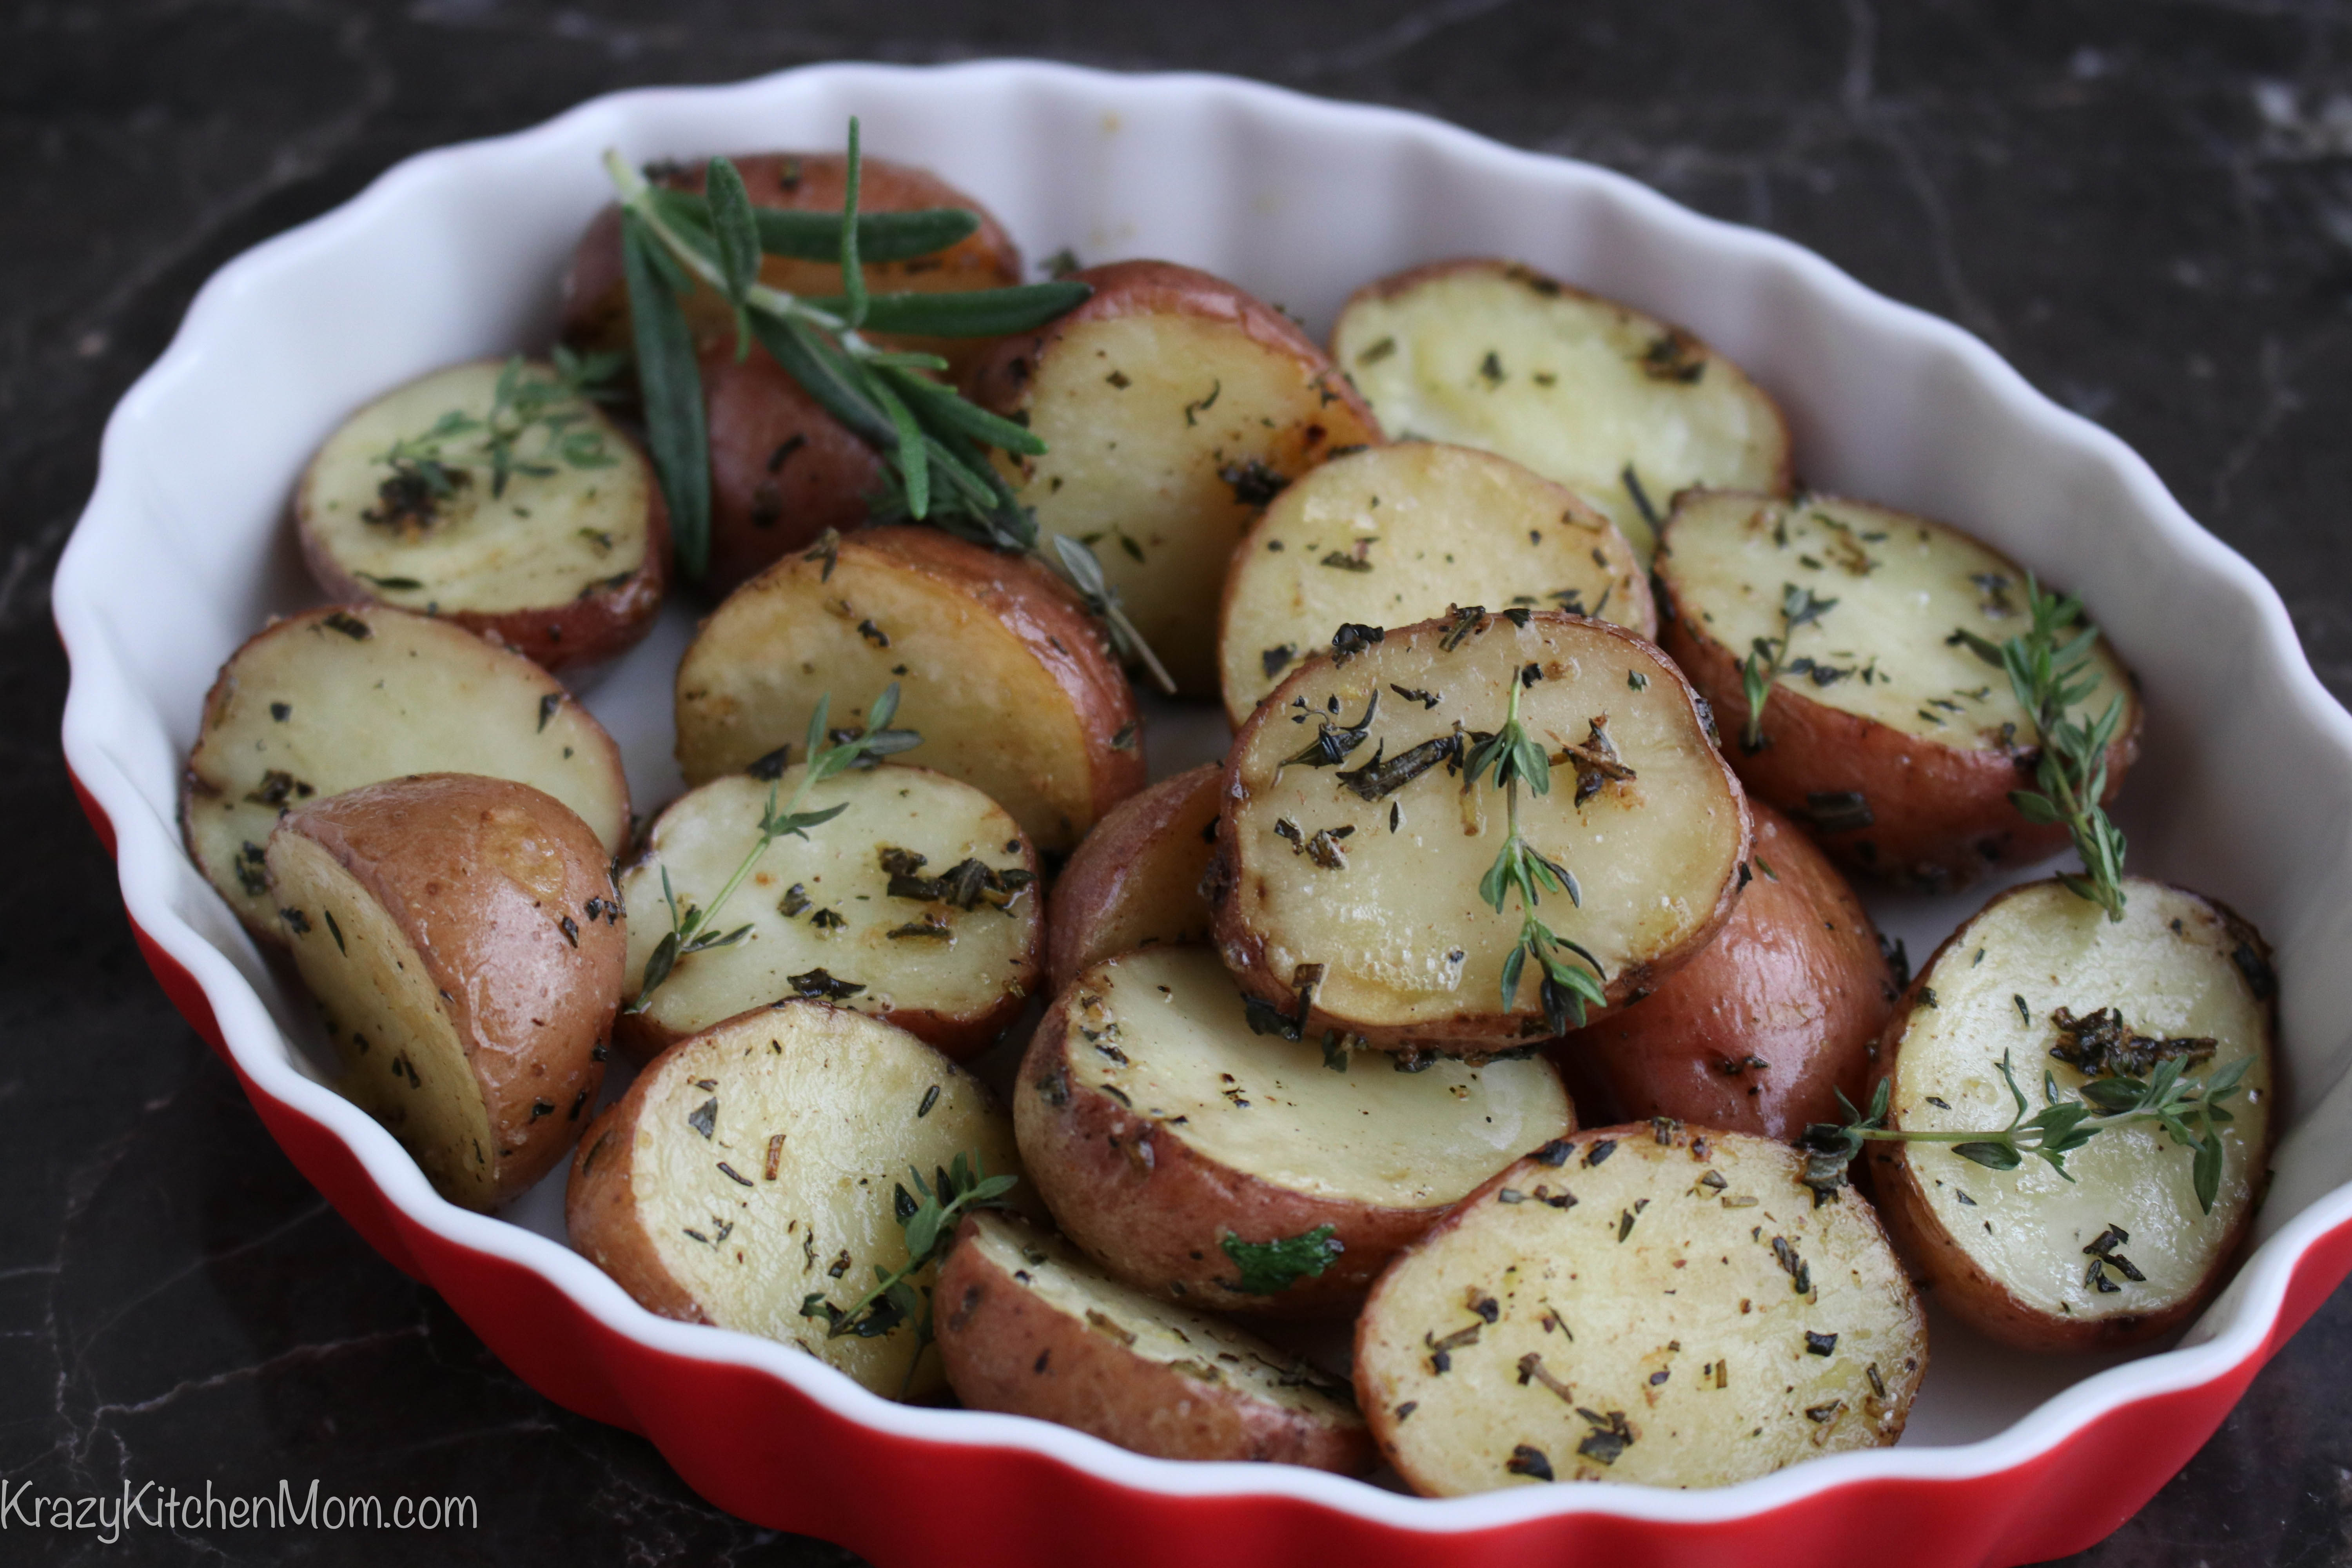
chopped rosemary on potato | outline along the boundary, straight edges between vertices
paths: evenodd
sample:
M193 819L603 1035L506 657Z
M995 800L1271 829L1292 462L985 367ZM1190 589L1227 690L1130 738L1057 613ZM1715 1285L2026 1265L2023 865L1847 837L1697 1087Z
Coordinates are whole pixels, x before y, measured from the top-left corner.
M773 768L767 805L759 822L759 839L707 908L689 903L681 911L664 865L661 882L672 925L646 960L637 996L625 1007L626 1013L642 1014L679 961L697 953L733 945L749 938L752 929L749 923L721 933L717 926L718 914L773 842L784 835L807 837L806 829L825 823L847 809L846 802L815 812L801 809L814 786L851 769L877 765L883 757L910 749L921 741L916 731L889 728L899 701L899 688L894 681L872 704L866 727L836 741L828 730L830 694L819 697L806 736L807 764L790 802L780 812L778 799L783 763L781 753L772 753Z

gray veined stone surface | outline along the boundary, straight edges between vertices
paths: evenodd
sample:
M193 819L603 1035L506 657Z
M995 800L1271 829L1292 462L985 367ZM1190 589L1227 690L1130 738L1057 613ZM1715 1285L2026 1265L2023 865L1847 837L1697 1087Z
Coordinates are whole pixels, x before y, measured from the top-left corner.
M90 483L105 412L164 343L195 286L234 252L337 203L411 151L527 125L598 91L646 83L717 80L829 58L926 61L1026 53L1123 68L1207 68L1429 111L1509 142L1610 163L1705 211L1788 234L1878 288L1981 332L2039 385L2145 452L2187 507L2279 582L2315 666L2339 698L2352 689L2352 5L2315 0L1920 4L1323 0L1123 6L624 0L54 4L18 0L0 20L0 799L20 831L9 879L41 914L1 934L0 1204L0 1479L46 1493L111 1491L124 1480L245 1493L319 1477L329 1492L478 1496L479 1528L439 1536L134 1531L121 1542L11 1527L0 1552L10 1563L838 1563L837 1548L757 1531L700 1503L643 1442L551 1407L499 1368L439 1301L378 1260L302 1182L142 970L96 842L79 828L54 742L65 672L47 616L47 580ZM2352 1305L2340 1296L2286 1349L2186 1473L2084 1563L2158 1568L2352 1563Z

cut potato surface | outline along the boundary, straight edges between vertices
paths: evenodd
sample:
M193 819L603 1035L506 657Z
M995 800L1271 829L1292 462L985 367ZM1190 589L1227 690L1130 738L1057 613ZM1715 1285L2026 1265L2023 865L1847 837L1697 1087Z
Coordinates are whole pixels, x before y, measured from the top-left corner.
M1557 608L1613 621L1647 638L1655 637L1656 621L1646 577L1622 533L1570 491L1503 458L1468 448L1415 440L1343 455L1307 473L1277 496L1235 552L1225 585L1220 645L1223 687L1229 716L1237 727L1301 656L1323 649L1342 625L1403 626L1441 616L1456 604Z
M1225 280L1171 263L1130 260L1072 274L1096 289L1089 300L1038 333L1007 337L974 372L971 395L986 408L1023 419L1050 449L1042 458L998 459L1045 531L1089 542L1138 630L1189 696L1218 693L1215 606L1234 546L1260 507L1332 451L1381 439L1370 412L1318 347L1280 313Z
M901 1028L821 1003L799 1000L744 1016L677 1046L646 1070L583 1137L567 1192L567 1226L573 1245L648 1309L667 1317L742 1330L797 1345L879 1394L921 1399L942 1384L937 1353L919 1347L910 1322L872 1337L826 1335L824 1317L803 1315L811 1296L847 1310L886 1272L904 1267L909 1256L893 1197L913 1170L929 1174L965 1154L992 1176L1019 1172L1009 1122L982 1084Z
M842 774L814 786L801 810L845 809L827 822L772 842L719 915L719 931L750 930L742 942L680 957L643 1012L625 1017L624 1045L641 1061L673 1041L751 1008L797 995L814 995L893 1021L954 1057L983 1047L1015 1016L1036 984L1043 925L1034 858L1012 818L975 789L925 768L889 766ZM770 801L791 802L806 773L793 765L773 780L733 774L690 792L660 814L620 885L640 914L630 943L627 995L635 1002L647 959L668 929L664 879L681 910L714 900L757 845Z
M1042 850L1070 848L1104 812L1146 782L1139 724L1132 693L1093 623L1044 569L919 526L872 530L787 557L730 596L707 621L680 663L677 684L677 760L690 785L741 770L782 745L800 745L819 699L829 697L832 724L852 726L892 683L903 692L897 723L924 737L904 758L967 782L1003 806Z
M1160 1302L1122 1286L1058 1239L998 1213L979 1213L967 1219L939 1279L938 1334L949 1382L965 1406L1030 1415L1068 1426L1136 1451L1169 1458L1285 1462L1353 1474L1370 1467L1371 1443L1345 1384L1224 1322Z
M495 409L556 385L551 367L517 362L519 372L497 362L474 363L430 374L370 404L340 427L315 456L298 488L295 507L305 558L326 593L336 597L374 599L494 633L550 668L617 654L643 635L658 607L667 578L667 522L650 465L634 442L586 399L562 396L527 426L510 411L499 416L499 429L517 428L509 473L495 473L488 441ZM473 422L468 430L436 439L431 433L453 416ZM427 481L439 473L446 494Z
M272 624L232 654L207 696L200 732L183 777L182 827L191 855L249 930L269 941L283 942L264 857L277 820L299 805L366 784L421 773L463 773L516 780L551 795L582 816L611 854L623 847L629 825L628 794L617 748L599 724L550 675L528 659L452 624L383 606L357 605L312 610Z
M1513 893L1499 914L1479 891L1507 837L1506 799L1490 774L1465 795L1458 768L1465 743L1503 727L1514 686L1533 670L1518 711L1527 731L1555 761L1549 794L1520 789L1519 828L1526 842L1576 878L1581 903L1553 892L1536 911L1558 936L1582 945L1600 964L1610 1006L1628 1001L1702 947L1730 913L1749 832L1743 797L1680 673L1652 646L1621 628L1557 612L1515 610L1499 616L1471 613L1389 632L1368 649L1312 659L1265 700L1237 738L1229 762L1212 887L1223 956L1246 989L1286 1014L1305 1005L1308 1032L1337 1027L1381 1047L1493 1050L1548 1033L1534 976L1523 976L1513 1005L1505 1006L1499 979L1521 936L1523 914Z
M1222 766L1211 763L1163 780L1115 806L1083 841L1055 880L1047 921L1048 986L1056 994L1084 970L1117 954L1149 946L1204 943L1211 939L1212 913L1199 889L1213 845Z
M376 784L310 804L283 819L270 837L266 856L282 927L343 1068L341 1088L401 1140L445 1198L487 1211L530 1186L556 1164L572 1144L602 1083L627 939L604 847L582 820L552 797L521 784L462 774L428 774Z
M1558 1043L1561 1062L1580 1054L1608 1080L1617 1116L1630 1120L1664 1116L1715 1128L1793 1141L1811 1123L1841 1121L1837 1092L1865 1104L1879 1041L1900 984L1866 910L1827 857L1784 816L1751 797L1754 837L1748 879L1729 920L1706 948L1661 982L1652 995Z
M1307 1313L1351 1300L1370 1284L1388 1258L1517 1155L1573 1129L1573 1110L1554 1070L1542 1059L1438 1060L1415 1072L1382 1053L1327 1052L1319 1043L1252 1031L1248 1008L1213 952L1196 948L1133 952L1090 970L1060 997L1032 1040L1013 1110L1025 1162L1063 1229L1115 1275L1150 1293L1202 1306Z
M1333 353L1393 437L1452 442L1497 452L1577 490L1610 516L1645 560L1654 545L1654 519L1677 491L1691 485L1786 492L1790 482L1789 436L1778 407L1738 367L1677 327L1506 261L1470 258L1434 264L1368 285L1347 303L1333 331Z
M1687 1489L1736 1483L1819 1455L1893 1444L1902 1429L1927 1362L1926 1318L1870 1207L1851 1193L1817 1208L1794 1150L1772 1141L1657 1122L1584 1132L1518 1163L1475 1194L1382 1276L1357 1325L1357 1394L1383 1454L1411 1487L1426 1495L1458 1495L1538 1482L1607 1479Z
M2064 825L2031 826L2010 802L2009 793L2029 784L2038 732L2006 677L1956 638L1962 630L1997 644L2031 629L2025 572L1958 530L1887 509L1814 495L1783 502L1766 496L1706 492L1681 497L1668 523L1656 573L1666 597L1661 641L1715 705L1735 764L1755 794L1811 826L1843 861L1937 889L1962 885L1991 865L2038 859L2068 841ZM2120 700L2125 715L2109 757L2109 799L2136 754L2140 706L2124 668L2103 639L2093 652L2098 687L2073 713L2083 720ZM1751 752L1740 739L1748 718L1739 668L1761 638L1777 669L1764 710L1763 746Z
M2270 1144L2276 987L2263 939L2229 910L2186 889L2131 877L2121 923L2053 882L2034 882L2000 896L1947 942L1906 998L1907 1012L1892 1030L1891 1124L1915 1131L2005 1127L2016 1108L1999 1065L2006 1056L2034 1115L2045 1104L2045 1070L2067 1100L2078 1098L2086 1075L2070 1059L2115 1064L2126 1036L2153 1059L2123 1065L2137 1079L2188 1040L2183 1076L2202 1079L2251 1057L2225 1128L2219 1195L2210 1214L2200 1211L2192 1186L2192 1153L2151 1122L2115 1125L2065 1156L2066 1176L2032 1157L2012 1172L1997 1172L1928 1143L1871 1144L1876 1184L1904 1254L1935 1283L1942 1304L1991 1335L2025 1348L2063 1349L2138 1342L2176 1326L2209 1300L2251 1219ZM2060 1028L2059 1009L2078 1023L2112 1009L2124 1029L2085 1058L2084 1031Z

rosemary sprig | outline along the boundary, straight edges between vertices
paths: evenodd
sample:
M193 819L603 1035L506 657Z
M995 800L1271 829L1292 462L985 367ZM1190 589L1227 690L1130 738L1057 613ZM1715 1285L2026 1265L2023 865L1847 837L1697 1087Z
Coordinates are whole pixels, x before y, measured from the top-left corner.
M1505 799L1507 834L1495 861L1479 883L1479 895L1499 913L1515 892L1524 915L1517 942L1501 973L1501 1001L1506 1010L1512 1008L1528 960L1534 959L1539 974L1539 995L1549 1027L1555 1036L1585 1025L1587 1006L1605 1002L1601 962L1581 945L1556 934L1535 912L1544 890L1565 893L1572 905L1580 904L1580 890L1571 872L1534 847L1519 831L1518 794L1522 781L1538 796L1550 789L1550 760L1544 747L1528 733L1518 716L1525 680L1514 678L1506 721L1496 734L1475 738L1465 758L1464 793L1468 793L1490 768Z
M802 809L814 786L851 769L877 765L883 757L910 749L921 742L919 732L888 727L898 707L899 689L895 681L874 701L864 729L835 740L828 731L829 694L820 698L809 723L805 747L807 764L790 801L779 811L782 754L765 760L774 767L766 805L759 823L759 838L708 907L677 904L666 865L662 868L662 887L671 925L646 961L636 997L624 1008L629 1014L642 1014L679 961L697 953L733 945L749 938L752 929L749 924L721 933L717 923L719 912L773 842L785 835L807 838L807 829L831 820L847 808L846 801L815 812Z
M622 355L608 353L581 355L560 344L552 353L552 376L533 371L520 354L509 358L495 384L491 408L480 416L457 408L446 411L425 431L400 438L375 459L394 469L380 488L380 505L362 515L369 521L414 527L429 523L436 508L470 481L470 468L486 464L490 470L492 498L501 498L514 474L545 478L559 472L559 465L580 468L609 468L617 461L598 430L579 427L588 416L587 404L609 395L602 388L623 365ZM535 432L541 437L527 455L522 443Z
M948 363L935 354L884 350L867 340L867 331L940 336L993 336L1037 328L1086 300L1091 289L1070 279L968 292L873 294L864 275L865 246L878 238L892 258L923 254L908 247L932 238L940 249L970 232L969 223L942 223L943 213L860 215L860 126L849 121L844 211L837 216L754 210L738 172L727 159L711 159L701 195L656 187L609 150L604 163L622 205L625 255L650 445L670 508L682 572L698 580L708 567L709 460L698 364L677 295L698 284L718 291L734 311L738 357L755 341L833 417L883 456L883 485L872 515L929 522L973 542L1034 559L1070 585L1104 624L1121 656L1140 662L1165 691L1173 680L1131 625L1088 545L1058 534L1046 538L986 453L992 447L1024 458L1044 455L1046 445L1023 426L977 407L934 377ZM837 298L802 298L758 281L760 252L823 257L818 241L830 237L845 289Z
M2040 738L2034 790L2012 791L2009 798L2030 823L2067 825L2085 874L2061 873L2058 879L2077 896L2103 907L2111 921L2121 921L2126 900L2121 885L2126 841L2100 805L2106 787L2106 755L2122 721L2123 698L2116 695L2097 718L2079 722L2067 716L2102 684L2093 660L2099 632L2083 619L2083 605L2076 596L2050 595L2028 574L2026 584L2032 620L2030 629L1998 645L1961 627L1951 637L2007 674L2019 704L2031 715ZM2062 643L2061 637L2080 622L2083 629Z
M1867 1113L1858 1111L1840 1090L1837 1097L1846 1122L1812 1124L1800 1142L1808 1157L1805 1182L1821 1195L1844 1184L1844 1168L1867 1142L1937 1142L1950 1145L1954 1153L1994 1171L2015 1170L2028 1155L2040 1158L2071 1182L2064 1156L2112 1128L2145 1121L2160 1125L2175 1143L2193 1151L2192 1184L2201 1209L2209 1214L2218 1194L2223 1153L2220 1128L2234 1120L2223 1103L2236 1095L2252 1058L2242 1057L2205 1080L2183 1078L2181 1059L2162 1060L2146 1079L2119 1074L2086 1079L2075 1099L2066 1097L2046 1068L2043 1076L2043 1109L2029 1117L2029 1101L2015 1079L2010 1052L2005 1052L1999 1069L2015 1101L2015 1110L2008 1126L1990 1131L1917 1131L1887 1127L1891 1079L1880 1079Z
M979 1154L957 1153L949 1168L935 1168L930 1185L910 1166L914 1194L902 1183L894 1189L894 1212L903 1230L908 1259L895 1271L875 1265L876 1282L846 1309L836 1305L822 1291L805 1295L799 1309L800 1316L824 1320L827 1340L846 1336L878 1338L911 1322L917 1334L916 1358L934 1339L928 1289L919 1293L910 1278L937 1260L952 1238L961 1215L982 1208L1006 1208L1003 1199L1020 1179L1015 1174L985 1175Z
M1816 622L1840 601L1817 597L1810 588L1785 583L1780 610L1782 627L1778 639L1755 638L1742 667L1742 681L1748 713L1742 739L1746 750L1752 753L1766 744L1762 729L1765 708L1770 687L1787 660L1791 636L1798 627Z

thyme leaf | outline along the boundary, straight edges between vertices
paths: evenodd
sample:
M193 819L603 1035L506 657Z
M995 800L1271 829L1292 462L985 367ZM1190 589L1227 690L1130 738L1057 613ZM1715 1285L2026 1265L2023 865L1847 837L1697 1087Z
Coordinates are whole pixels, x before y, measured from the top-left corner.
M1585 1025L1588 1006L1605 1004L1604 973L1600 961L1584 947L1554 932L1535 912L1544 890L1564 893L1573 906L1580 903L1580 889L1569 868L1541 854L1520 833L1517 794L1523 782L1537 795L1549 793L1550 760L1543 746L1530 736L1518 718L1525 681L1514 679L1507 718L1500 731L1490 736L1474 737L1464 767L1465 795L1491 770L1506 799L1507 832L1496 859L1480 882L1479 894L1499 915L1515 894L1523 915L1517 942L1504 963L1500 979L1502 1006L1512 1009L1528 962L1536 964L1538 997L1549 1030L1556 1036Z
M917 1337L915 1361L934 1339L929 1289L918 1293L911 1278L938 1260L952 1238L962 1215L981 1209L1010 1207L1003 1200L1020 1179L1014 1174L986 1175L979 1154L958 1152L948 1168L935 1167L929 1184L919 1171L908 1167L914 1194L902 1184L894 1190L894 1213L902 1229L908 1259L895 1270L875 1265L875 1283L845 1309L832 1302L824 1291L804 1296L798 1315L825 1321L827 1340L843 1337L878 1338L911 1323Z

